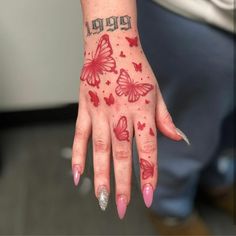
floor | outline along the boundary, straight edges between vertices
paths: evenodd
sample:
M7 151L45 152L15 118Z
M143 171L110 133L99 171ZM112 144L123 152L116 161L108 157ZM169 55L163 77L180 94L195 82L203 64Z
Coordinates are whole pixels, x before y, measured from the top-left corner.
M86 173L82 178L79 188L74 188L70 168L70 160L71 152L70 147L72 143L74 125L71 123L57 123L59 124L38 125L27 127L12 128L1 133L1 154L4 160L4 166L0 179L0 235L14 234L23 235L28 234L33 235L37 234L70 235L68 234L80 235L84 234L89 235L154 235L155 231L148 217L148 211L144 206L139 189L133 176L132 196L132 200L126 216L124 220L120 221L117 216L114 200L114 194L112 194L108 208L106 212L102 212L99 207L93 192L91 154L91 148L89 149ZM214 235L236 235L236 227L231 218L217 210L205 205L201 205L200 211L211 229ZM111 180L114 182L113 175Z

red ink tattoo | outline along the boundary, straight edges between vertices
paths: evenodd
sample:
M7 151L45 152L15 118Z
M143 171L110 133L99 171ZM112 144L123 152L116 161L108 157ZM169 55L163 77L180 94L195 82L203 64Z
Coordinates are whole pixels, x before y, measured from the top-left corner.
M90 90L88 91L90 92L88 92L90 96L90 100L96 108L97 106L98 108L99 102L99 96L98 98L97 93Z
M145 104L149 104L151 102L149 100L145 99Z
M124 38L128 41L130 47L134 47L133 46L137 47L138 45L138 37L131 38L127 37Z
M128 141L129 143L129 131L127 129L127 118L124 116L122 116L119 120L117 125L116 126L113 130L117 139L120 141Z
M110 93L109 97L104 97L104 99L107 105L109 106L115 103L113 102L115 101L113 95Z
M135 66L134 67L136 72L142 72L142 64L140 63L138 64L134 62L131 63Z
M149 129L149 133L151 136L155 136L154 132L152 128Z
M120 72L120 74L117 80L117 82L118 86L116 87L115 91L118 96L122 96L123 95L128 96L128 101L131 102L135 102L141 97L139 96L144 96L154 88L155 87L151 84L145 83L140 83L132 81L127 71L123 69L121 69Z
M111 82L108 80L106 82L107 85L110 85Z
M126 56L123 51L121 51L119 56L125 58L123 57L127 57Z
M137 125L139 130L143 130L145 128L146 124L144 122L142 125L140 121L138 121Z
M141 158L140 161L140 168L143 170L142 175L142 179L145 179L143 180L150 178L148 177L153 177L154 173L154 165L150 162L146 160Z
M113 57L112 58L113 51L109 40L109 36L106 34L100 38L94 57L93 54L91 59L87 59L84 65L82 70L80 79L83 81L87 81L88 84L92 86L96 86L98 88L100 81L100 75L101 75L105 72L115 72L116 64L116 63Z

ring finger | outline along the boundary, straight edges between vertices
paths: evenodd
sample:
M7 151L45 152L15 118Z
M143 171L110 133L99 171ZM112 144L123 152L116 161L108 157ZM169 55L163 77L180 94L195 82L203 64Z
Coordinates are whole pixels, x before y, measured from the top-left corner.
M118 214L121 220L123 218L126 212L127 206L130 200L131 179L132 167L132 150L131 148L133 132L131 123L131 119L127 119L127 116L116 116L114 120L115 122L111 125L112 131L111 129L112 137L112 145L113 159L115 176L116 190L116 202Z

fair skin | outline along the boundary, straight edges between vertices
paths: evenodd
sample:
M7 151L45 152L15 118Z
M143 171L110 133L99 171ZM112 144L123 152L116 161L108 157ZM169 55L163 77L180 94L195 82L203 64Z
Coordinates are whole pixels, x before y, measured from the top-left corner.
M84 173L88 139L92 134L93 146L94 188L96 197L101 201L100 205L103 210L106 206L106 201L101 200L101 195L108 197L110 190L110 158L112 157L114 166L116 191L116 200L119 217L123 218L131 197L132 149L132 139L135 138L137 144L138 156L140 164L140 186L147 208L151 205L153 192L156 188L158 175L157 164L157 130L173 140L178 141L187 138L175 126L167 109L154 74L142 49L137 27L136 0L81 0L83 13L84 33L84 48L85 52L84 65L81 75L79 107L73 146L72 161L72 168L76 186L80 176Z

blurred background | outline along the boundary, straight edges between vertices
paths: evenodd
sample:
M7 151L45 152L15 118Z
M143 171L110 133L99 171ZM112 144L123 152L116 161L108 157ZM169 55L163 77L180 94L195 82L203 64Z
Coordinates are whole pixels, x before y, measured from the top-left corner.
M0 0L0 231L0 235L13 234L53 234L57 235L80 234L95 234L140 235L155 234L155 230L149 219L149 212L144 206L138 183L134 175L132 182L132 200L124 220L120 221L117 216L114 195L114 175L111 179L112 191L109 205L106 212L101 211L94 195L93 186L92 150L89 146L86 171L81 180L79 188L74 187L70 168L71 150L74 128L77 112L77 103L79 83L79 76L82 63L83 50L82 46L82 16L79 0L19 0ZM198 208L202 216L211 229L214 235L236 235L235 221L225 213L212 207L202 199L197 201ZM229 113L222 126L222 136L221 144L228 150L234 149L233 138L233 113ZM153 1L138 1L141 35L147 21L151 18L150 12L153 7ZM157 54L154 48L147 50L147 55L155 62Z

